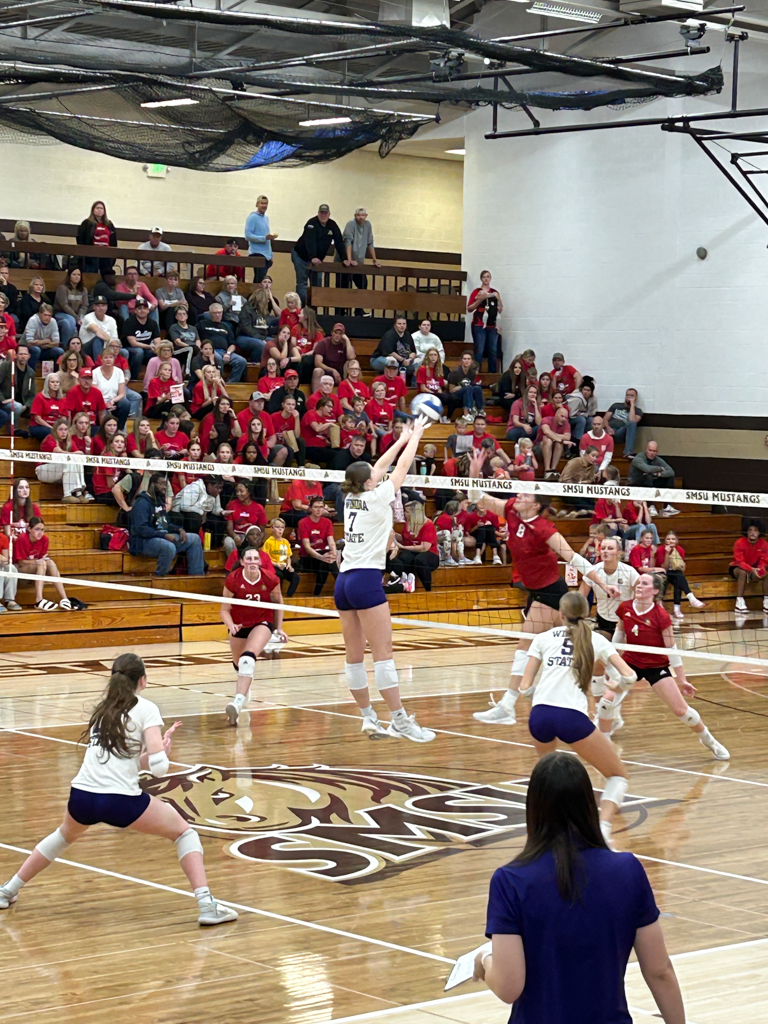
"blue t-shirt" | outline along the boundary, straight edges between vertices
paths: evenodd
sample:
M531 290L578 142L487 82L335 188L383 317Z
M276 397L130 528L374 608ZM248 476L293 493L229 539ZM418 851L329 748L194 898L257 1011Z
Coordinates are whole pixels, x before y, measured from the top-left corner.
M653 924L660 916L643 865L631 854L595 848L583 850L580 897L573 903L563 901L558 892L554 859L550 852L528 865L509 864L497 869L491 880L486 935L520 934L524 946L526 974L524 991L512 1007L511 1024L632 1024L624 989L624 974L637 929Z

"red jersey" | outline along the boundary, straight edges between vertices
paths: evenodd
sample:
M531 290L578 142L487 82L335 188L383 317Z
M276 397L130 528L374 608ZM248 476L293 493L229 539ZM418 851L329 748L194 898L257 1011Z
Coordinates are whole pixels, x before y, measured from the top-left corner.
M148 442L148 435L142 436L137 440L136 435L132 432L127 435L126 442L126 446L127 454L132 457L140 457L144 455L146 451Z
M559 577L558 555L546 542L558 532L552 523L539 516L527 521L522 520L514 510L514 502L516 498L511 498L505 505L504 517L508 525L509 537L506 543L515 567L524 586L533 591L552 585Z
M117 467L109 466L100 466L95 468L92 481L93 485L94 494L98 494L103 495L111 492L112 487L126 474L126 471Z
M300 310L291 310L286 307L281 312L279 318L279 329L287 325L292 331L294 327L299 327L299 316Z
M297 529L297 537L303 549L303 540L307 539L314 550L320 553L326 553L329 549L328 539L333 536L333 526L330 520L323 516L316 523L309 515L299 522Z
M591 432L586 432L581 438L579 446L579 450L583 453L587 447L596 447L600 454L600 461L597 465L602 465L606 452L614 453L614 442L612 437L605 433L599 438L593 436Z
M315 345L325 337L324 331L320 330L316 332L315 336L312 340L306 336L306 331L303 325L299 323L291 328L291 333L294 344L302 356L311 354L314 349Z
M564 396L573 392L575 388L575 376L577 372L573 366L565 364L560 370L551 370L551 376L554 388Z
M495 530L499 530L500 522L499 518L496 514L489 511L482 511L476 510L466 514L466 518L462 523L465 530L470 533L479 527L489 525Z
M55 421L63 416L67 415L66 401L65 397L47 398L41 391L34 397L30 412L31 417L38 416L43 418L48 425L52 426Z
M88 435L82 437L74 434L71 440L71 446L72 450L89 455L93 453L93 439Z
M231 618L237 626L249 628L261 623L273 624L274 618L274 609L261 606L261 602L272 602L272 593L280 584L275 576L265 571L262 565L260 579L255 583L251 583L246 579L242 568L229 573L225 580L224 586L236 599L252 601L254 607L235 605L231 605Z
M391 379L382 374L374 379L373 384L382 383L386 385L386 402L396 405L399 398L406 398L408 390L405 379L398 373L395 377Z
M532 451L528 455L521 453L514 457L514 467L526 467L521 469L514 475L516 479L526 481L535 479L535 472L531 464Z
M656 604L642 615L637 612L633 601L624 601L617 607L616 614L624 629L627 644L631 645L655 647L665 647L663 632L671 623L671 618L662 605ZM621 655L626 662L635 669L668 667L669 663L668 656L647 654L642 652L622 651Z
M453 518L448 514L443 512L436 518L435 524L437 529L443 531L451 531L454 525Z
M307 447L329 447L329 440L326 434L317 432L315 427L326 423L332 423L337 420L332 414L326 415L322 415L316 410L310 410L301 418L301 433Z
M30 559L41 559L47 556L49 546L49 538L45 535L33 543L27 531L25 531L15 538L13 552L13 561L16 563Z
M172 379L163 381L157 376L150 379L147 389L148 406L156 405L160 400L165 401L170 400L171 391L171 387L176 386L176 382Z
M746 537L740 537L733 545L733 559L730 566L739 567L748 573L756 569L759 575L764 575L768 564L768 542L761 536L754 544Z
M655 564L654 560L655 554L653 546L647 546L637 543L631 552L628 560L630 565L640 572L645 569L652 568Z
M324 395L319 390L310 395L306 402L306 408L307 412L315 410L320 399L324 397L329 398L333 404L333 419L338 419L344 414L344 410L342 406L339 398L336 394Z
M77 413L82 412L88 413L91 425L95 425L101 413L106 411L106 403L100 390L92 385L86 394L80 385L76 385L68 391L66 398L66 407L73 420Z
M286 417L283 414L282 410L271 415L272 432L276 437L278 442L283 443L283 431L293 431L295 437L301 436L300 419L298 419L292 414Z
M243 436L247 437L249 434L249 426L251 421L256 418L261 420L263 428L263 435L265 440L272 436L272 422L271 415L263 411L260 413L252 413L247 407L236 415L237 421L241 428Z
M252 526L266 526L266 516L264 507L254 500L246 506L237 499L232 499L226 507L226 517L232 521L235 531L243 533Z
M438 554L437 539L437 534L435 524L430 520L426 520L415 538L410 533L406 524L403 529L402 536L403 543L407 545L419 544L429 542L430 546L429 551L436 555Z
M445 378L441 376L435 376L432 369L428 370L426 366L422 364L417 370L416 379L417 386L423 386L429 393L439 394L445 390L446 386Z
M167 446L167 450L177 452L185 450L189 444L189 438L187 434L179 429L172 437L165 430L158 430L155 434L156 445L160 448ZM203 439L201 433L201 443Z
M13 522L11 532L11 536L15 540L28 529L28 522L24 517L23 512L19 513L18 512L13 515ZM5 526L11 525L12 501L8 500L4 505L0 514L0 525ZM41 517L40 507L33 503L32 508L32 517Z
M338 393L339 399L346 399L351 407L354 397L358 396L364 398L366 403L370 397L370 388L361 380L355 382L348 380L342 380L338 386Z
M294 500L299 501L303 504L307 504L310 497L316 496L323 497L322 484L318 481L293 480L289 485L287 489L281 505L281 512L295 511L292 503Z

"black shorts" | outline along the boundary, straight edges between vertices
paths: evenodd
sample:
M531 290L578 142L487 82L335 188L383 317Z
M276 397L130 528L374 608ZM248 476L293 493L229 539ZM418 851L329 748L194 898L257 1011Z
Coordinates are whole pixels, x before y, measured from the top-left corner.
M639 668L635 666L630 666L636 672L638 679L644 679L652 686L665 678L673 678L669 666L650 668Z
M150 794L133 795L90 792L71 787L67 810L72 818L81 825L90 826L100 823L104 823L117 828L126 828L135 822L144 812L150 804Z
M560 600L564 594L568 593L569 589L564 579L560 577L553 583L537 590L529 590L525 609L526 615L529 611L533 603L537 602L558 611Z
M604 618L597 611L595 616L596 622L596 630L607 633L611 638L617 626L617 622L612 622Z
M262 622L251 626L243 626L239 628L237 632L232 638L241 639L248 639L252 631L259 626L264 626L269 629L270 633L274 632L275 628L274 622Z

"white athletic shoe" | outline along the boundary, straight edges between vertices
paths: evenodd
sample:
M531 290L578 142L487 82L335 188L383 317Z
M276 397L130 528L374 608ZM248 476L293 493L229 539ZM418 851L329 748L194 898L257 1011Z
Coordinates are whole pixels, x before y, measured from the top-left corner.
M500 557L497 553L494 553L493 558L492 564L495 565L503 565L502 561Z
M662 511L662 515L667 517L676 515L680 514L680 510L676 508L670 504L668 504L663 507Z
M482 565L483 563L483 556L482 556L479 551L475 556L474 563L474 565Z
M205 926L212 926L238 919L238 912L217 902L212 899L199 904L199 909L198 924Z
M715 759L725 761L730 759L730 752L710 734L710 737L706 738L700 737L699 741L707 748L710 749Z
M704 608L704 603L699 599L691 592L688 592L687 598L691 606L696 609L700 609Z
M742 597L737 597L735 605L735 611L745 613L748 611L745 599ZM764 605L765 607L765 600Z
M233 699L229 701L225 707L225 713L227 716L230 726L237 726L239 716L242 705L241 705Z
M460 563L450 557L443 562L443 567L457 567Z
M512 725L516 724L515 707L515 703L508 696L509 691L507 690L499 702L497 703L491 693L490 710L486 711L473 713L473 718L486 724L499 724Z
M659 515L659 514L655 506L656 505L650 505L649 508L649 512L652 517L655 517Z
M460 557L458 564L461 565L472 565L474 564L473 560L462 557L461 559Z
M763 599L763 603L762 607L764 612L768 612L768 597L764 597Z
M18 897L17 893L13 894L6 890L4 886L0 886L0 909L6 909L17 901Z
M361 730L364 735L368 735L368 738L374 740L383 737L388 736L387 726L377 718L363 717Z
M394 719L389 724L386 731L388 735L397 738L405 738L418 743L426 743L434 740L436 736L435 732L418 725L415 719L415 715L411 715L406 718L405 723L398 725Z
M684 614L681 609L680 605L674 605L673 610L672 618L679 620L684 619Z

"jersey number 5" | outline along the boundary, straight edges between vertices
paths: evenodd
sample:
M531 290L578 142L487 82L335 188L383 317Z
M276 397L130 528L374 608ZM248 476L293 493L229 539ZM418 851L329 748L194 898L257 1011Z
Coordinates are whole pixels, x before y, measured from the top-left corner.
M563 643L561 650L561 655L567 657L572 657L574 650L573 644L570 639L566 639Z

